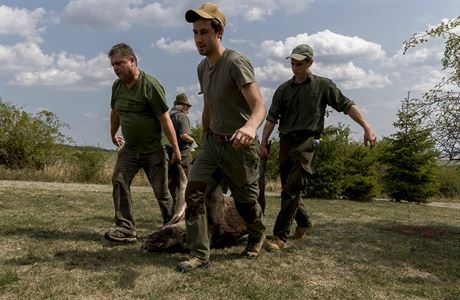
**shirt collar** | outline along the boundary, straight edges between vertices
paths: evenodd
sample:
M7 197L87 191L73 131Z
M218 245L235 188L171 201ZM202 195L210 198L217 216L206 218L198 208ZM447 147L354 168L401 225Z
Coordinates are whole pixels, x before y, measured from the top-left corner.
M304 84L309 83L313 80L314 76L310 71L309 75L308 75L306 80L300 83L296 83L295 81L295 77L293 76L290 81L290 85L293 86L303 85Z

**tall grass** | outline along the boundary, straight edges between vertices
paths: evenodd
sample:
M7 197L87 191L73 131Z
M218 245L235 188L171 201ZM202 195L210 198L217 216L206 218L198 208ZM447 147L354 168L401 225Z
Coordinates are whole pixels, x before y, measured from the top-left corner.
M33 168L15 169L9 169L4 166L0 165L0 180L13 180L36 181L52 182L73 183L84 183L107 184L111 184L111 178L116 159L116 152L80 151L65 156L45 165L43 169L39 170ZM140 171L133 181L133 185L142 186L148 186L149 182L143 171Z

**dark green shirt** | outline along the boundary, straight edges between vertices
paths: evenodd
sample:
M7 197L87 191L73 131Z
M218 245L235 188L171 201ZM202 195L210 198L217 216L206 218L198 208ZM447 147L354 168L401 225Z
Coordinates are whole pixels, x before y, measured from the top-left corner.
M183 141L180 137L181 134L186 134L191 135L190 121L186 113L182 112L179 108L172 108L169 113L176 132L176 135L178 142L180 150L184 150L189 148L189 143Z
M142 71L140 71L140 75L132 87L129 90L124 83L118 79L114 82L112 89L111 108L116 110L120 118L120 123L123 136L127 145L133 148L140 153L151 153L163 149L167 141L158 117L163 113L169 110L165 98L164 90L158 80Z
M322 133L324 129L324 118L327 104L337 111L346 113L354 103L343 94L330 79L310 74L306 81L296 84L293 78L280 85L274 94L270 108L266 119L272 123L277 124L279 119L279 131L280 137L294 132L305 131L309 131L316 134Z
M198 78L200 83L201 91L207 99L210 117L210 129L217 134L230 135L243 126L249 118L251 114L251 110L241 91L242 87L247 84L255 82L255 77L253 68L249 60L245 57L237 52L227 48L216 64L210 67L208 66L206 57L198 66Z

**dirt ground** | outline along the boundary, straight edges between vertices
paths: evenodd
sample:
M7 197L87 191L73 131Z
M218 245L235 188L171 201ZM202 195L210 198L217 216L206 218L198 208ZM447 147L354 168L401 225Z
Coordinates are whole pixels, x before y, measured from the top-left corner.
M48 182L20 181L0 180L0 188L25 188L36 189L74 191L82 191L105 192L112 192L112 185L88 184L70 183ZM438 207L443 207L456 209L460 209L460 202L431 202L423 205ZM139 186L132 186L132 191L151 191L151 187ZM269 192L270 196L275 196L280 194L270 193Z

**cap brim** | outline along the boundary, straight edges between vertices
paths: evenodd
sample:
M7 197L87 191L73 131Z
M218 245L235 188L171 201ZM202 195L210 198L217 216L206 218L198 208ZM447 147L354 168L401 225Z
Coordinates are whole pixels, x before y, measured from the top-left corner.
M292 54L289 56L285 58L287 59L292 58L292 59L300 61L303 60L308 59L306 58L310 59L311 57L298 54L294 54L296 53Z
M187 22L192 23L196 21L196 20L200 18L207 19L214 19L214 16L202 10L196 9L198 10L188 10L185 15L185 18Z

